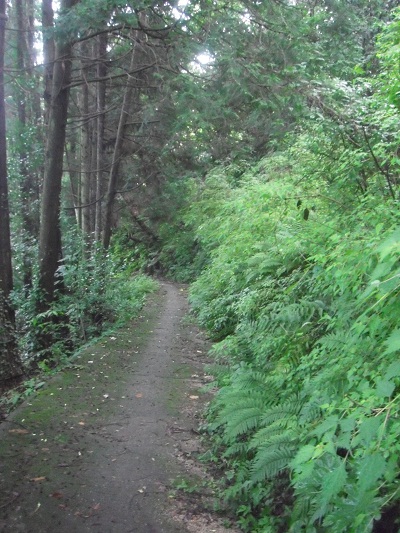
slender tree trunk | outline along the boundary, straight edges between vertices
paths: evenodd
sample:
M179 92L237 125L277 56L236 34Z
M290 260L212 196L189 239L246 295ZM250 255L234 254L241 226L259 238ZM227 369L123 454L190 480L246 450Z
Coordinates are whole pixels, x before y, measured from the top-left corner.
M58 42L56 46L49 114L49 119L45 159L45 167L42 196L41 211L41 219L39 245L39 285L42 299L37 309L41 311L47 310L54 298L56 274L60 259L61 245L60 216L60 200L64 150L68 109L69 91L68 86L71 80L72 45L68 42ZM77 0L61 0L61 10L68 10L75 4Z
M77 146L75 135L75 132L70 136L68 145L66 148L65 154L68 167L68 172L69 176L71 197L72 204L75 208L74 210L77 227L81 228L82 224L81 217L81 209L79 209L80 201L80 172L76 170L79 165L76 154Z
M97 125L97 121L93 119L91 126L91 158L90 167L91 171L90 186L90 243L93 244L95 235L95 217L96 207L95 203L96 199L97 183L97 172L96 168L97 160L97 133L96 129ZM94 94L93 99L92 106L94 111L96 108L96 94Z
M91 145L92 129L90 123L86 117L89 115L89 92L86 83L82 88L82 114L84 122L82 126L81 139L81 195L80 202L82 214L81 217L82 224L81 228L85 239L86 247L90 247L91 225L91 209L90 205L91 201L91 164L92 160Z
M106 81L98 83L96 88L97 92L97 110L96 147L96 200L95 223L95 241L100 243L102 228L102 202L101 202L103 187L102 189L103 168L104 160L103 156L104 144L105 115L106 87ZM97 77L104 80L107 73L107 68L104 61L107 53L107 34L104 33L97 37L98 55Z
M4 94L4 48L5 40L6 8L5 0L0 0L0 381L12 379L22 375L22 366L18 354L15 340L14 313L9 300L10 293L13 287L10 228L8 193L7 170L6 155L7 157L6 141L5 101Z
M132 97L134 90L133 86L129 77L128 78L123 100L116 137L110 172L106 199L104 223L103 240L104 249L108 249L111 237L112 211L117 189L118 174L120 163L122 156L124 136L126 125L128 120ZM133 72L136 59L136 46L134 38L133 41L133 48L129 70Z
M80 52L82 59L82 66L81 68L83 83L80 96L81 104L82 129L81 130L81 198L80 198L82 226L81 227L85 242L85 249L90 248L91 232L91 209L90 205L91 201L91 169L92 157L91 148L92 126L90 118L89 99L89 87L87 82L89 71L88 59L89 51L89 46L87 42L81 43Z
M28 134L28 124L39 122L38 115L40 116L40 102L38 102L34 91L30 92L29 85L34 77L34 53L33 48L34 44L31 11L32 6L22 0L16 0L15 5L15 16L17 29L16 36L16 47L17 65L20 72L20 84L13 86L13 90L17 107L18 122L17 127L21 140ZM39 182L38 172L29 168L28 144L23 143L18 144L19 171L21 178L21 211L23 224L22 231L22 238L24 246L23 267L23 280L25 287L32 287L32 272L31 251L32 243L37 241L39 229L39 216L37 205Z
M27 159L26 146L23 142L19 149L19 171L22 178L21 189L21 205L23 225L22 231L23 233L22 237L24 244L23 269L23 281L25 286L30 287L32 284L32 266L29 260L28 246L29 236L28 232L31 227L29 220L29 199L30 191L33 189L27 166ZM15 1L15 13L18 32L16 43L17 66L20 72L20 76L25 77L26 51L25 30L23 6L22 0ZM18 125L19 135L24 135L26 130L26 99L22 93L21 86L19 85L15 87L17 107Z
M49 110L52 91L52 82L54 62L55 52L55 45L52 31L54 26L54 13L52 4L52 0L42 0L42 15L43 37L43 51L45 71L44 88L44 96L46 107L45 123L49 122L48 121Z

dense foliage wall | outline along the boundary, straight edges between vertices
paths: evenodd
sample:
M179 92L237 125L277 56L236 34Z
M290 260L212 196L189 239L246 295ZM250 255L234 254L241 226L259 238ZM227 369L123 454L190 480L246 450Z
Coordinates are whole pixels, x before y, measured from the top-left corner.
M260 161L245 174L239 187L232 189L227 182L229 167L209 177L208 192L219 205L212 216L208 209L199 229L199 237L209 251L209 264L192 287L191 301L200 321L217 341L212 349L218 365L215 369L219 391L211 408L209 430L216 442L215 457L222 457L229 482L224 495L234 501L242 524L250 531L328 531L369 531L382 508L396 500L399 420L397 414L400 367L398 356L400 345L398 318L400 229L397 208L391 199L384 201L371 194L361 199L359 205L338 198L330 188L312 180L302 184L299 161L290 163L283 155Z

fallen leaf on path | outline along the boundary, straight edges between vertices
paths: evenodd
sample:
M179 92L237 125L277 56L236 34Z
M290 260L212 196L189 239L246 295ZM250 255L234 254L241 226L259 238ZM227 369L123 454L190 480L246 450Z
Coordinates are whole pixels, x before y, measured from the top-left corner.
M8 431L10 432L8 433L15 434L20 434L22 435L29 434L29 430L23 429L12 429Z
M193 400L199 399L199 396L194 395L190 395L189 398Z
M143 396L143 394L141 393L136 393L135 396L137 398L142 398Z
M50 493L50 497L57 499L61 499L63 498L63 494L60 492L55 492L51 494Z
M77 424L83 426L85 425L85 422L81 421Z
M36 513L39 509L41 507L41 503L39 502L37 505L37 507L35 509L31 514L32 515Z
M100 503L98 503L91 508L94 510L99 510L100 508Z
M45 476L41 476L39 477L31 478L30 480L34 482L41 482L46 480L46 477Z

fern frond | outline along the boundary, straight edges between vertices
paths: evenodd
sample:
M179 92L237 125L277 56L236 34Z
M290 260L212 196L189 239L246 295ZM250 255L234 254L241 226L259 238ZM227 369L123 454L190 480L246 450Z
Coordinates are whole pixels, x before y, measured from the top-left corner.
M246 369L246 371L238 373L232 378L232 384L237 390L251 392L252 396L256 392L263 396L264 405L270 405L275 401L276 397L275 391L279 390L281 387L281 380L277 380L277 375L269 375L264 372L258 372Z
M247 371L235 374L233 377L232 381L238 389L250 391L254 389L261 389L265 384L266 378L265 373L261 372L256 372L251 370L247 370Z
M235 456L242 456L246 454L248 450L248 443L246 442L235 442L235 443L228 447L223 454L224 459L225 458Z
M267 253L259 252L254 255L249 259L248 259L246 272L248 272L246 279L246 283L252 282L268 275L273 274L276 269L282 266L282 259L279 257L274 257Z
M218 364L213 364L208 367L207 368L207 372L214 376L216 380L220 382L225 378L231 375L231 370L228 365Z
M292 429L282 430L282 427L266 427L268 428L263 428L256 432L256 433L252 438L248 445L248 449L252 449L265 448L278 445L282 443L286 443L295 440L296 436L296 432Z
M255 458L251 466L251 481L255 483L269 479L274 477L287 467L295 455L297 447L294 443L287 442L289 443L280 443L274 446L269 446L265 448L261 448L257 453Z
M320 406L313 402L309 402L304 404L301 409L299 413L298 419L300 426L317 420L321 417L322 412Z
M301 398L295 397L292 401L288 401L288 402L282 405L278 405L271 408L264 412L262 419L262 425L267 426L279 421L282 427L288 426L289 421L292 421L293 417L297 417L300 412L304 402Z
M294 503L293 508L291 515L292 524L291 531L303 531L304 526L308 525L310 519L309 515L312 514L312 510L310 502L310 498L304 495L300 498L296 498Z
M316 343L329 350L342 350L344 346L348 347L348 346L358 342L359 340L359 336L355 335L348 331L339 330L334 332L328 333L322 337Z
M221 411L221 414L225 415L225 412L228 416L231 412L235 413L238 409L256 406L264 410L265 402L265 395L263 391L255 390L254 391L248 390L238 390L231 386L227 386L220 389L214 401Z
M249 408L241 409L234 414L232 414L230 419L226 421L226 425L225 434L226 439L230 440L259 427L260 421L262 416L262 412L259 408L255 407L247 407Z

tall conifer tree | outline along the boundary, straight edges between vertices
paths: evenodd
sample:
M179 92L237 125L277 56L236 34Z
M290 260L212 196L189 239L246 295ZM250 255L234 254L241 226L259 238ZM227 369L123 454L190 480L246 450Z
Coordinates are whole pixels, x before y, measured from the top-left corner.
M9 214L7 167L6 132L4 85L4 56L6 13L6 5L5 0L0 0L0 382L22 375L21 364L18 355L14 335L14 313L9 300L10 293L13 287Z

